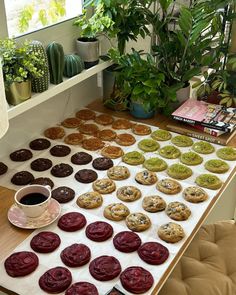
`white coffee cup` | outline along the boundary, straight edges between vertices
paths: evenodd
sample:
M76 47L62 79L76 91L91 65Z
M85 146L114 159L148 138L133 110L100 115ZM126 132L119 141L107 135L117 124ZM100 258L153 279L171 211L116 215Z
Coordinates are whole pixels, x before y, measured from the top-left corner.
M48 186L38 185L34 184L36 185L32 185L26 186L20 189L16 192L14 197L16 205L24 212L27 217L38 217L44 213L47 209L49 202L51 198L51 188Z

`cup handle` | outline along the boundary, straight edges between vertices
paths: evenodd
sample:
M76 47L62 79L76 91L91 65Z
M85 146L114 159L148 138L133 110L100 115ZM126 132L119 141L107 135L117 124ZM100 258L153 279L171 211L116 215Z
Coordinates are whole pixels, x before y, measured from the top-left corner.
M51 191L51 187L49 185L45 185L45 187Z

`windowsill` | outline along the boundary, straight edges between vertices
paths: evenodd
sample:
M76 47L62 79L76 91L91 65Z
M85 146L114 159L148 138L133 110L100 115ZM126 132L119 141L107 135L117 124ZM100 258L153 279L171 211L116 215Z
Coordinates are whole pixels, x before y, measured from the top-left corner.
M81 73L71 78L65 78L64 76L64 79L62 83L56 85L50 84L49 89L41 93L33 93L31 98L15 106L11 106L8 110L8 118L9 120L16 117L21 114L30 109L48 100L58 94L74 86L92 76L102 71L108 67L112 64L109 60L105 62L101 61L99 64L81 72Z

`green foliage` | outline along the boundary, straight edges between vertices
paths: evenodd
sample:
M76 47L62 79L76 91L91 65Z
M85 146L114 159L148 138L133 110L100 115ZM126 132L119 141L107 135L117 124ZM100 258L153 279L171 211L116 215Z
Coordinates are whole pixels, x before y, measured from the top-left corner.
M104 6L100 3L96 8L95 12L90 18L88 15L88 10L84 9L84 11L83 15L79 16L77 20L73 24L81 28L81 37L85 37L90 39L94 39L95 38L99 35L110 30L111 28L111 31L114 24L114 23L110 17L104 14Z
M42 7L39 11L37 16L36 18L36 22L38 22L45 26L56 23L61 17L65 16L66 12L65 7L65 0L51 0L48 7L45 7L42 5L42 1L35 1L31 4L30 5L26 5L22 11L20 13L18 17L18 23L19 31L22 33L26 32L29 28L30 25L33 20L33 17L38 6Z
M14 39L4 39L0 41L0 56L2 56L3 62L3 74L6 87L7 86L14 82L20 82L25 81L30 78L33 77L37 78L41 77L44 73L42 69L43 63L40 58L38 53L33 51L30 43L26 41L22 44L17 44Z
M118 65L116 69L116 80L117 86L122 93L122 97L130 97L131 100L137 102L142 103L146 110L153 110L157 108L163 109L168 107L169 103L176 100L175 96L172 92L170 87L168 93L167 91L168 87L165 83L166 76L160 71L159 71L152 56L149 54L144 54L140 51L136 51L133 49L131 54L120 55L118 51L114 49L110 49L109 54L110 58Z

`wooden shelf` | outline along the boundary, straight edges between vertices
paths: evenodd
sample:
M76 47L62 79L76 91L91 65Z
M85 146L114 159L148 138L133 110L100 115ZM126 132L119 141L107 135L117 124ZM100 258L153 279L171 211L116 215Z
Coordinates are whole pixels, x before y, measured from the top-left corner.
M58 94L72 87L77 84L98 73L102 71L108 67L113 64L109 61L105 61L107 62L100 62L99 64L88 69L83 71L79 74L70 78L64 78L63 82L57 85L50 84L49 89L46 91L41 93L33 94L31 98L22 103L15 106L11 106L8 110L8 119L11 119L38 105L48 100Z

